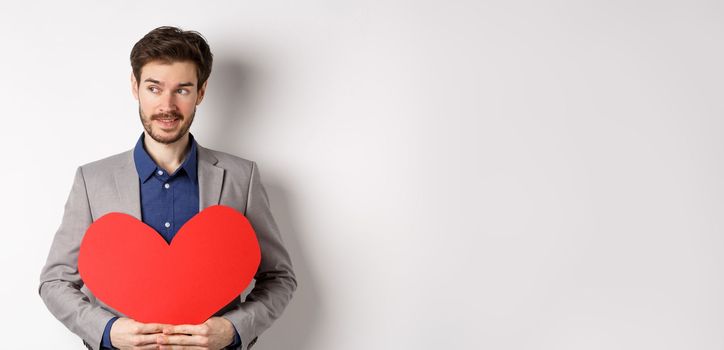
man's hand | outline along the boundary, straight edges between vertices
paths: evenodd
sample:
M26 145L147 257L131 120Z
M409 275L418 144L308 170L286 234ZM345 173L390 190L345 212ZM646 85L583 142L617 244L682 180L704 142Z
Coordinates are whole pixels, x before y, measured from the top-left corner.
M111 342L114 348L118 348L123 350L128 349L149 350L154 349L158 349L157 339L165 327L170 327L168 325L153 323L144 324L129 318L121 317L114 322L110 331Z
M157 336L160 350L217 350L222 349L232 343L234 339L234 328L230 321L222 317L212 317L202 324L196 325L184 325L168 326L164 327L162 335Z

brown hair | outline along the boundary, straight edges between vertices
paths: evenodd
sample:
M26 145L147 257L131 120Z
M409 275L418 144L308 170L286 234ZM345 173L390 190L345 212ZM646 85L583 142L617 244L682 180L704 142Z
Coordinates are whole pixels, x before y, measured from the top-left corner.
M133 46L130 57L132 69L137 82L140 84L140 80L141 70L144 65L152 61L160 61L170 63L181 61L190 61L195 62L198 82L197 91L204 83L209 77L211 72L213 57L208 44L202 35L195 31L184 31L179 28L168 26L163 26L152 30L141 39Z

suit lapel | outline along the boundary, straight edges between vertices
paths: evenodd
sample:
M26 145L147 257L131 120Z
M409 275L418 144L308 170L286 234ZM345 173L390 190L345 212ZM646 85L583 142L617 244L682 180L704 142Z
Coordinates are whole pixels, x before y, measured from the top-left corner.
M220 204L220 200L224 174L224 169L215 165L218 161L209 150L202 147L197 142L198 161L197 165L198 169L199 197L199 212L207 207ZM127 213L141 221L140 185L138 175L133 158L133 150L128 153L128 162L125 162L114 174L117 192L120 202L120 212Z
M199 211L211 206L220 204L220 200L224 174L224 169L215 165L218 161L216 157L208 150L197 144L198 168L199 196Z
M120 211L141 220L140 188L138 175L133 158L133 152L132 150L128 152L128 161L123 164L114 174L116 187L120 202Z

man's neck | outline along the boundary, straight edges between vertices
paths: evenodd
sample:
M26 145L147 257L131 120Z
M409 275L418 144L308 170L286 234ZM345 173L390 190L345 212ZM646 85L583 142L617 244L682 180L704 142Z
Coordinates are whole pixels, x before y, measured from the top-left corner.
M156 164L165 170L170 174L173 174L183 162L186 153L189 146L189 133L187 132L184 136L174 143L168 144L160 143L154 140L146 133L144 133L144 147L146 151Z

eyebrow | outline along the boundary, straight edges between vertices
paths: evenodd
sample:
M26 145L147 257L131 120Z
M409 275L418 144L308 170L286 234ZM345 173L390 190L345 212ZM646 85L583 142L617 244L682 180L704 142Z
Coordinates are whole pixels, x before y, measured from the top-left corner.
M160 85L164 85L165 84L157 80L150 78L148 78L144 80L144 82L148 82ZM194 86L194 83L190 82L186 82L182 83L178 83L177 87L181 87Z

